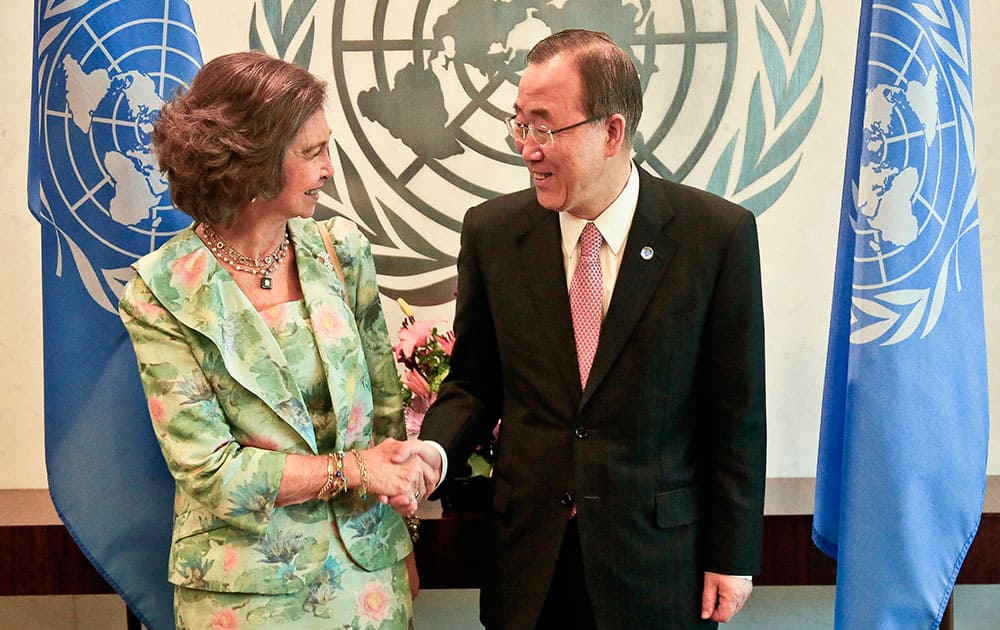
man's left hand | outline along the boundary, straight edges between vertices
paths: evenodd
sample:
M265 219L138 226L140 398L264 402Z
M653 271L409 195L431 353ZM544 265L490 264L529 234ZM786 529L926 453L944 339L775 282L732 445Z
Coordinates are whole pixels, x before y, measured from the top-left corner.
M702 599L702 619L710 619L717 622L724 623L728 622L740 611L752 592L753 586L752 581L743 577L723 575L716 573L706 572L704 576L704 587Z

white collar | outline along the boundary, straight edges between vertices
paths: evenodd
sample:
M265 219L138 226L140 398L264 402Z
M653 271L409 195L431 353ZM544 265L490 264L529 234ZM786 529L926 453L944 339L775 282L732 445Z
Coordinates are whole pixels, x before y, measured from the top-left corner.
M630 175L624 188L611 204L593 221L598 228L605 242L613 254L617 256L625 243L638 201L639 187L638 169L630 161ZM559 218L564 252L573 252L584 227L589 221L577 217L566 212L559 212Z

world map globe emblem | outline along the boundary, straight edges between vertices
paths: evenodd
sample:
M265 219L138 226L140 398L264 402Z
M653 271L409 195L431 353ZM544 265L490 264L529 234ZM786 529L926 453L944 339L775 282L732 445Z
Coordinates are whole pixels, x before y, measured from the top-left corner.
M153 123L164 101L186 85L202 64L196 38L189 24L169 18L169 9L183 3L165 3L155 8L163 12L151 16L149 3L124 0L101 3L59 35L43 52L45 73L41 78L40 128L44 147L41 178L49 217L73 252L78 266L91 265L91 271L80 275L96 278L112 296L121 286L114 278L134 260L149 252L191 222L189 217L172 208L166 184L148 147ZM165 41L165 47L135 46L136 42Z
M345 172L369 168L393 193L374 200L393 225L410 225L434 236L434 243L456 243L464 210L487 199L530 186L530 179L502 121L511 114L527 52L539 40L566 27L605 31L633 57L647 98L633 149L637 161L659 175L680 181L693 169L718 131L729 97L736 67L737 37L735 0L705 0L696 20L684 1L656 3L596 0L459 0L450 4L390 1L364 8L338 0L333 11L331 96L352 135L355 149L348 152L334 133ZM439 303L451 298L455 249L372 233L383 288L392 294L392 277L409 278L420 272L433 295L406 297L417 302ZM355 188L369 186L360 172L353 183ZM687 98L693 93L701 96L697 106ZM674 125L683 110L685 124ZM394 255L405 250L417 255Z
M937 54L932 34L923 31L917 21L903 13L876 5L874 11L883 13L872 20L894 35L872 34L859 169L855 184L855 292L879 290L907 281L904 286L928 286L939 268L930 263L941 244L951 242L964 198L960 198L960 128L956 98L947 88L950 68Z

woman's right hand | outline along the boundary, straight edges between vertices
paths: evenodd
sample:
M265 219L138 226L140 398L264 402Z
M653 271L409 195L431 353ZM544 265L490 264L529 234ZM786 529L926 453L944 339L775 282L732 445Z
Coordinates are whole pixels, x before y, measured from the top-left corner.
M408 443L389 438L370 448L359 453L364 460L367 471L367 493L385 497L403 496L412 497L415 503L427 495L430 480L436 480L438 473L422 457L411 454ZM348 478L352 486L360 487L362 480L361 470L357 470Z

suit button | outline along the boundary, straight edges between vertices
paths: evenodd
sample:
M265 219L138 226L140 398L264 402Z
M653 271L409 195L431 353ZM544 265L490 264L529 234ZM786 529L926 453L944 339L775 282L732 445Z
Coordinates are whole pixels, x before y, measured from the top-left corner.
M574 432L577 438L584 438L589 434L586 428L582 426L576 427Z
M569 507L574 504L574 498L572 493L567 492L560 498L560 503L564 506Z

